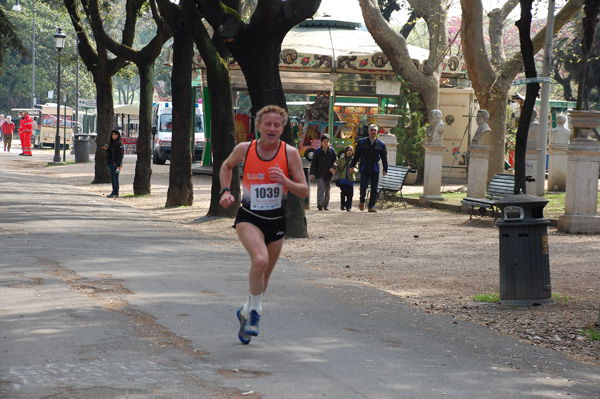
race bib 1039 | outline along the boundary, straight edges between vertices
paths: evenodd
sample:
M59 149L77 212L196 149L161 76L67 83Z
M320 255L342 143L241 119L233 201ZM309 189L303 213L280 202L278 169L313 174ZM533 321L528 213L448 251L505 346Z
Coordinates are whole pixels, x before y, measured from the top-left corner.
M251 186L251 210L269 210L281 208L283 195L283 188L281 184L277 183L273 183L269 184L259 184Z

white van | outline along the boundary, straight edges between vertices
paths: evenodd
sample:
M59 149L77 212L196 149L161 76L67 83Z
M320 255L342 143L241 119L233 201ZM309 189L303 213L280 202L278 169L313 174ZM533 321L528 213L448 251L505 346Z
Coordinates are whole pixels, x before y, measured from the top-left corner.
M172 129L172 102L161 102L153 104L153 164L163 164L170 159L171 153ZM201 105L196 102L195 107L194 138L194 159L201 159L205 143L204 122L203 113Z

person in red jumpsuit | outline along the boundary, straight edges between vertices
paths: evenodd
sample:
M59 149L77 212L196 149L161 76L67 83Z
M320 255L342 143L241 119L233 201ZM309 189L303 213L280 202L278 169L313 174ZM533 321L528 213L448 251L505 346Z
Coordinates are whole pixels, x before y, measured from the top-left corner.
M27 111L23 111L21 114L22 118L20 122L19 133L20 143L21 141L22 153L18 155L26 156L32 156L31 147L31 138L33 125L33 121L31 117Z

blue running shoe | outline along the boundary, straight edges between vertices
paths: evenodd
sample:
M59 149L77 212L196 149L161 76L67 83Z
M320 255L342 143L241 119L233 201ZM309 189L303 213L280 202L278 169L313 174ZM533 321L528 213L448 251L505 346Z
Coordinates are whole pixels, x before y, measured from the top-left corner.
M257 310L252 310L250 313L250 318L246 324L244 329L244 333L249 336L258 336L259 334L259 327L260 315L255 311Z
M241 308L237 310L237 317L240 323L240 327L238 335L239 340L244 344L246 345L250 343L251 339L251 337L245 333L244 329L246 324L246 319L242 314L241 312L242 308Z

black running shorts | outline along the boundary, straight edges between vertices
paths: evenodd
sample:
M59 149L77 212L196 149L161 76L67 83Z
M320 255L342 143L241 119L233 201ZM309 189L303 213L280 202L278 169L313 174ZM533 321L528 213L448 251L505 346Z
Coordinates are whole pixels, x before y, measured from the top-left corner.
M263 233L265 244L267 245L272 242L277 241L284 238L286 231L286 220L285 215L276 217L264 217L241 206L237 214L234 225L234 229L238 223L250 223L256 226Z

